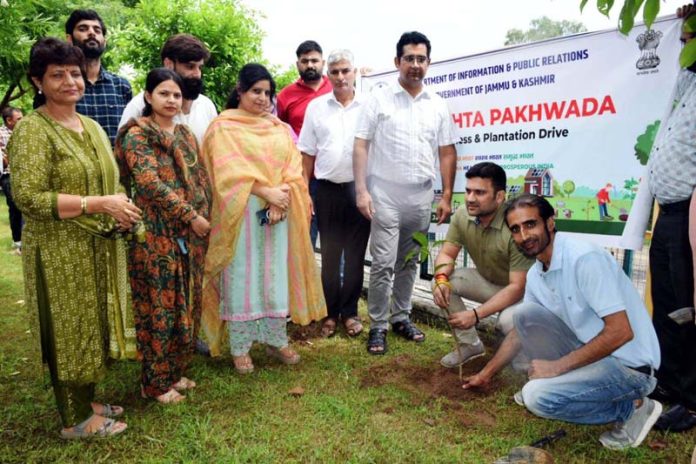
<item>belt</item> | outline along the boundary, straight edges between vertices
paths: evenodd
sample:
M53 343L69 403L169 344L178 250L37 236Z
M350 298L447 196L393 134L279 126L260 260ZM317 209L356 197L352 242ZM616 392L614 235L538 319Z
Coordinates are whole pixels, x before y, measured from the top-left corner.
M316 179L319 183L331 186L335 186L343 188L349 187L353 185L354 185L354 181L339 183L324 179Z
M654 371L654 370L651 366L647 365L642 365L644 366L634 367L628 367L631 369L646 375L651 376L653 375Z
M664 212L666 214L682 213L686 213L689 211L690 203L690 199L679 201L679 202L664 204L660 204L660 213Z

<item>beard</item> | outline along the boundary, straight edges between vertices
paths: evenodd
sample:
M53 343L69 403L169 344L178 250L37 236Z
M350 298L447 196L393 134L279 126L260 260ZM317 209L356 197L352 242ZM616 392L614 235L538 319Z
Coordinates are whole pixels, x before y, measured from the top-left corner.
M300 76L304 82L313 82L318 80L321 79L321 73L311 67L300 73Z
M202 79L192 77L188 78L182 78L183 83L182 94L183 98L187 100L196 100L203 90L203 84Z
M521 244L517 245L518 250L527 258L536 258L540 254L548 247L551 242L550 231L545 224L544 231L544 237L534 237L529 239ZM523 246L528 243L536 245L528 249Z
M105 50L104 44L101 44L95 40L89 39L87 41L81 42L73 38L74 45L81 49L86 59L95 59L100 58Z

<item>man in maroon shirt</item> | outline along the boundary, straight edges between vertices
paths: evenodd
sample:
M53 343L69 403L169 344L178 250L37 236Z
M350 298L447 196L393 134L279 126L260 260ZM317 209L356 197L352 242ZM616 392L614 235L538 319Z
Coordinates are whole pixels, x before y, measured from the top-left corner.
M323 75L324 61L322 55L323 51L320 45L311 39L301 43L296 50L297 60L296 65L300 76L298 80L284 88L277 96L277 113L279 118L290 125L298 137L303 124L305 112L309 102L315 98L328 93L332 91L332 86L328 78ZM316 219L313 215L310 230L310 235L313 246L315 246L318 233ZM310 182L309 189L312 200L316 203L316 179L312 178Z
M298 135L301 130L307 105L315 98L332 91L332 87L327 77L323 75L324 61L322 55L322 49L318 43L311 40L307 40L299 45L296 51L297 59L296 64L300 77L297 81L286 87L277 95L277 107L278 117L283 121L289 124Z

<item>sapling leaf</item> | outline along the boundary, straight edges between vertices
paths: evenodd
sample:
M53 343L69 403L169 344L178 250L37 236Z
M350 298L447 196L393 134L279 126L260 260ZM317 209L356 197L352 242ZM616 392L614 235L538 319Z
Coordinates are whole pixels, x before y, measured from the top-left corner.
M646 27L650 29L659 12L660 6L660 0L645 0L645 4L643 8L643 17Z

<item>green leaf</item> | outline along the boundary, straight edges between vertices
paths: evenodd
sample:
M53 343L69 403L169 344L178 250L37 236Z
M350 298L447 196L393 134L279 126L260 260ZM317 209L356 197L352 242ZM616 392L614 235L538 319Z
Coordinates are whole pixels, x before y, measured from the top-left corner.
M608 17L611 9L613 7L614 1L615 0L597 0L597 7L600 13L601 13Z
M427 235L421 232L414 232L412 235L413 240L417 242L421 247L423 247L427 248L428 246L428 239Z
M580 6L580 12L582 13L583 10L586 5L588 0L582 0Z
M688 68L696 62L696 40L690 40L683 47L679 57L679 62L682 68Z
M647 28L650 29L659 12L660 6L660 0L645 0L645 4L643 8L643 19Z
M627 35L633 27L634 23L635 12L635 0L626 0L621 11L619 18L619 30L622 34Z

